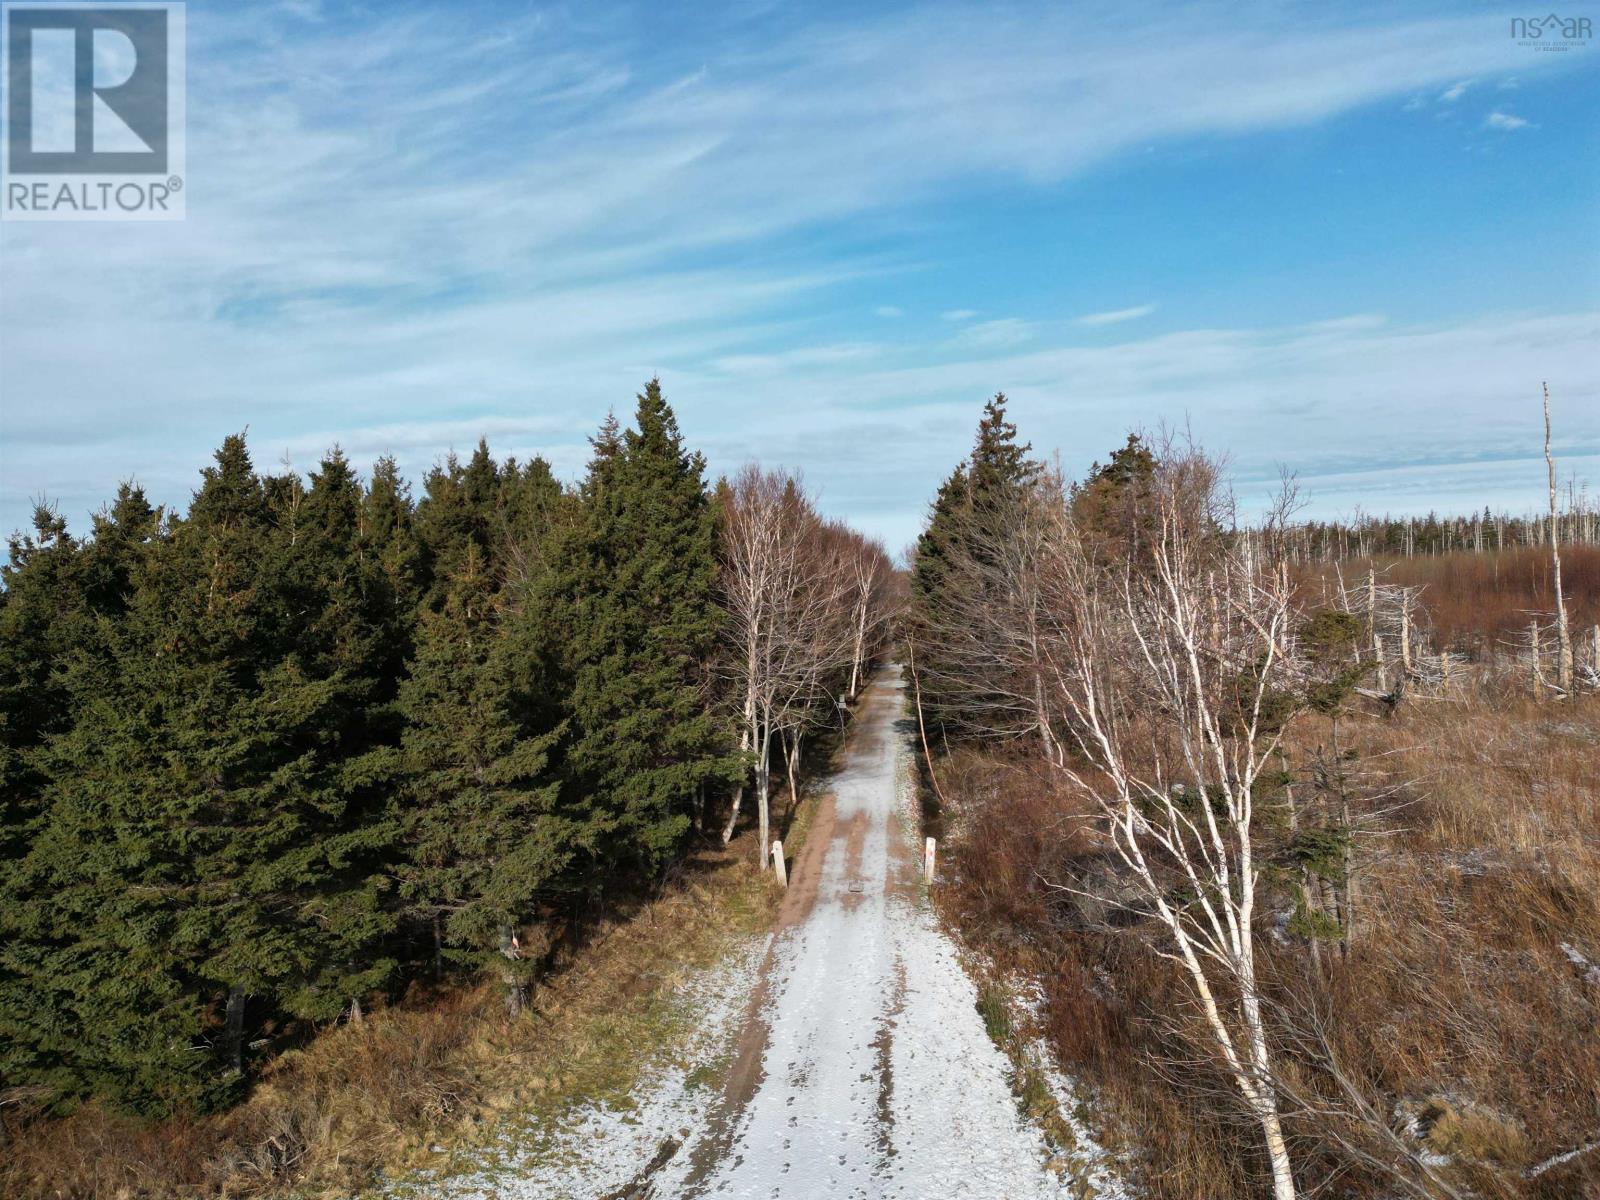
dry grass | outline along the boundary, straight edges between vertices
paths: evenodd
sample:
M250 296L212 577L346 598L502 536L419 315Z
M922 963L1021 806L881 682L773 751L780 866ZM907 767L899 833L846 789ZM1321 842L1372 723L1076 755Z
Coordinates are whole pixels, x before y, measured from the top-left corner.
M1346 1056L1364 1061L1384 1092L1399 1099L1447 1104L1453 1116L1428 1136L1450 1140L1475 1189L1486 1195L1569 1195L1600 1185L1600 1160L1592 1155L1540 1180L1543 1192L1531 1190L1516 1171L1591 1140L1600 1132L1600 980L1575 967L1563 946L1600 961L1600 703L1550 704L1504 701L1404 711L1395 722L1371 722L1364 731L1367 751L1387 752L1386 771L1412 783L1416 801L1390 835L1372 838L1363 855L1367 921L1350 963L1335 983Z
M777 892L752 866L753 850L737 841L731 854L703 854L680 883L626 919L601 924L537 992L528 1019L506 1022L497 989L490 985L434 997L425 996L319 1035L309 1047L276 1059L247 1102L229 1113L197 1121L141 1122L89 1106L62 1120L12 1122L0 1147L0 1195L71 1200L204 1196L348 1196L375 1175L428 1162L432 1143L469 1143L500 1113L517 1112L536 1122L578 1099L626 1093L646 1050L677 1038L689 1017L674 1000L674 989L691 971L714 963L735 936L762 928L775 910Z
M1532 613L1547 619L1555 610L1549 550L1523 548L1496 553L1455 553L1432 557L1365 559L1341 564L1346 585L1354 585L1374 566L1388 584L1423 588L1421 598L1440 646L1481 656L1492 655L1525 633ZM1600 621L1600 546L1563 546L1563 590L1573 627L1581 632ZM1308 595L1331 594L1336 585L1332 566L1314 563L1307 571Z
M1600 975L1575 964L1563 946L1600 963L1600 699L1564 704L1489 697L1467 703L1404 706L1394 720L1368 715L1342 722L1372 784L1402 784L1403 808L1371 821L1358 843L1358 933L1346 956L1326 946L1327 972L1316 980L1303 942L1259 939L1284 1012L1297 1012L1314 1002L1329 1014L1327 1040L1386 1117L1417 1119L1418 1146L1448 1157L1455 1184L1484 1197L1600 1196L1600 1150L1529 1180L1526 1168L1600 1137ZM1032 765L967 754L942 767L950 884L938 897L948 916L1004 968L1028 973L1045 987L1050 1036L1064 1064L1096 1088L1122 1138L1136 1150L1142 1182L1154 1200L1225 1200L1259 1193L1255 1139L1183 1025L1183 982L1093 904L1048 888L1047 878L1107 883L1078 809L1049 776ZM1290 1119L1291 1132L1310 1176L1339 1175L1342 1195L1394 1194L1380 1174L1355 1167L1328 1122ZM1327 735L1313 720L1302 730L1309 744ZM1263 918L1269 924L1284 902L1274 895ZM1308 1057L1303 1075L1315 1085L1320 1071Z

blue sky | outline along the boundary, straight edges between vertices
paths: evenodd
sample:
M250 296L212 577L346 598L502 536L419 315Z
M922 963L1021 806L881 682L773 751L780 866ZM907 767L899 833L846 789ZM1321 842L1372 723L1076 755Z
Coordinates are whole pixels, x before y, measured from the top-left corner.
M172 224L0 224L0 526L23 525L33 497L48 495L80 530L121 478L137 477L158 501L182 503L220 438L248 425L258 462L307 469L336 441L361 464L393 452L411 477L485 434L499 454L543 453L569 478L582 471L588 432L658 372L688 437L723 471L751 456L801 469L826 507L900 547L914 536L929 496L967 446L982 400L1003 388L1026 435L1077 474L1135 427L1181 424L1231 459L1242 499L1254 504L1289 466L1318 514L1537 505L1543 480L1537 386L1550 380L1564 468L1600 485L1600 46L1539 53L1510 37L1510 10L1479 5L740 5L334 4L189 4L188 220ZM1600 20L1600 4L1561 9Z

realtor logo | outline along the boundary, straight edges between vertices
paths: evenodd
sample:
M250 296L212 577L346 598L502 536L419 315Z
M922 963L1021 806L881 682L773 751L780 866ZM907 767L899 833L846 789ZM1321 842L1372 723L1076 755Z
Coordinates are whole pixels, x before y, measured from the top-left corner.
M184 215L184 4L178 3L89 4L16 2L4 4L2 29L4 82L3 197L0 214L9 220L179 219Z

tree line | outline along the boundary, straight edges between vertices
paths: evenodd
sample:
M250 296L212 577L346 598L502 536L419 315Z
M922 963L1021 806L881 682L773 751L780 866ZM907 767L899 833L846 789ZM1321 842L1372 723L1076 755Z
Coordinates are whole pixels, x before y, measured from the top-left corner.
M702 835L730 839L747 789L759 797L762 864L775 748L793 785L806 735L837 722L886 643L895 575L881 546L819 516L797 478L755 469L712 485L653 380L627 428L610 418L595 435L584 479L564 487L543 459L497 461L482 442L465 462L451 455L427 474L416 500L391 459L380 459L364 481L337 448L308 477L258 472L242 435L226 439L184 513L158 508L128 483L79 538L45 505L29 533L11 538L0 618L0 1088L28 1088L57 1106L96 1096L150 1114L216 1109L239 1099L255 1066L325 1022L356 1019L416 981L454 981L492 972L515 1016L562 930L617 894L655 887ZM785 563L775 574L753 560L757 543Z
M1517 515L1488 508L1469 516L1429 513L1422 517L1357 514L1349 520L1295 522L1279 532L1285 552L1294 563L1328 562L1377 557L1410 558L1457 553L1497 553L1522 548L1540 548L1555 545L1600 545L1600 515L1585 492L1569 487L1553 523L1549 516L1535 513Z

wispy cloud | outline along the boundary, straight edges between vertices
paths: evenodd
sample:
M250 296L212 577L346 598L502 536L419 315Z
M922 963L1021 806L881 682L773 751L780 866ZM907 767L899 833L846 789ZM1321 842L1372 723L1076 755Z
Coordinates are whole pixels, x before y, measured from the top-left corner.
M978 315L976 310L963 308L948 310L941 314L941 318L948 322L963 322L971 320Z
M889 305L883 305L875 308L874 313L877 317L888 319L893 319L901 317L904 315L903 309L897 306Z
M1084 315L1076 319L1077 324L1088 327L1097 327L1118 324L1139 319L1149 315L1155 311L1155 305L1148 304L1126 308L1099 312Z
M1515 115L1496 110L1492 112L1485 118L1484 127L1488 129L1503 131L1514 131L1530 127L1530 122Z
M958 336L962 343L973 346L986 347L1014 346L1031 340L1035 335L1035 328L1031 322L1015 318L1004 318L982 322L964 327Z
M1210 412L1268 385L1345 404L1322 378L1360 384L1359 395L1411 399L1424 363L1439 368L1435 395L1458 383L1485 413L1495 404L1456 363L1508 383L1469 339L1409 358L1382 342L1395 383L1327 355L1370 347L1309 334L1197 333L1086 350L1016 317L971 326L967 342L945 330L892 351L814 328L838 290L881 269L865 251L795 256L795 238L898 212L974 181L1026 189L1052 184L1153 146L1302 126L1388 98L1435 94L1461 80L1555 68L1484 31L1480 17L1265 13L1246 35L1221 4L1165 9L1150 35L1129 40L1123 11L1051 4L997 15L970 5L898 8L840 23L775 16L732 24L674 54L618 17L551 7L448 23L403 5L363 13L303 0L293 5L211 6L189 26L189 220L176 225L1 225L0 529L22 522L29 497L49 490L77 524L121 476L138 475L162 501L183 501L197 465L223 434L251 425L261 459L312 454L324 439L399 453L412 473L478 429L502 432L501 452L543 451L576 469L594 423L656 370L672 385L689 433L727 456L793 444L834 503L910 521L931 479L966 445L973 401L1014 380L1051 445L1050 406L1109 404L1092 432L1108 445L1134 405L1155 413ZM1087 329L1148 314L1144 306L1085 317ZM1577 335L1557 327L1557 367ZM947 320L973 322L976 309L951 309ZM896 459L880 470L862 466L875 453Z
M1472 85L1472 80L1463 80L1454 84L1439 95L1439 100L1446 103L1453 103L1461 98Z
M1386 319L1382 314L1370 313L1360 313L1308 323L1302 327L1306 331L1316 333L1343 333L1378 329L1386 323Z

